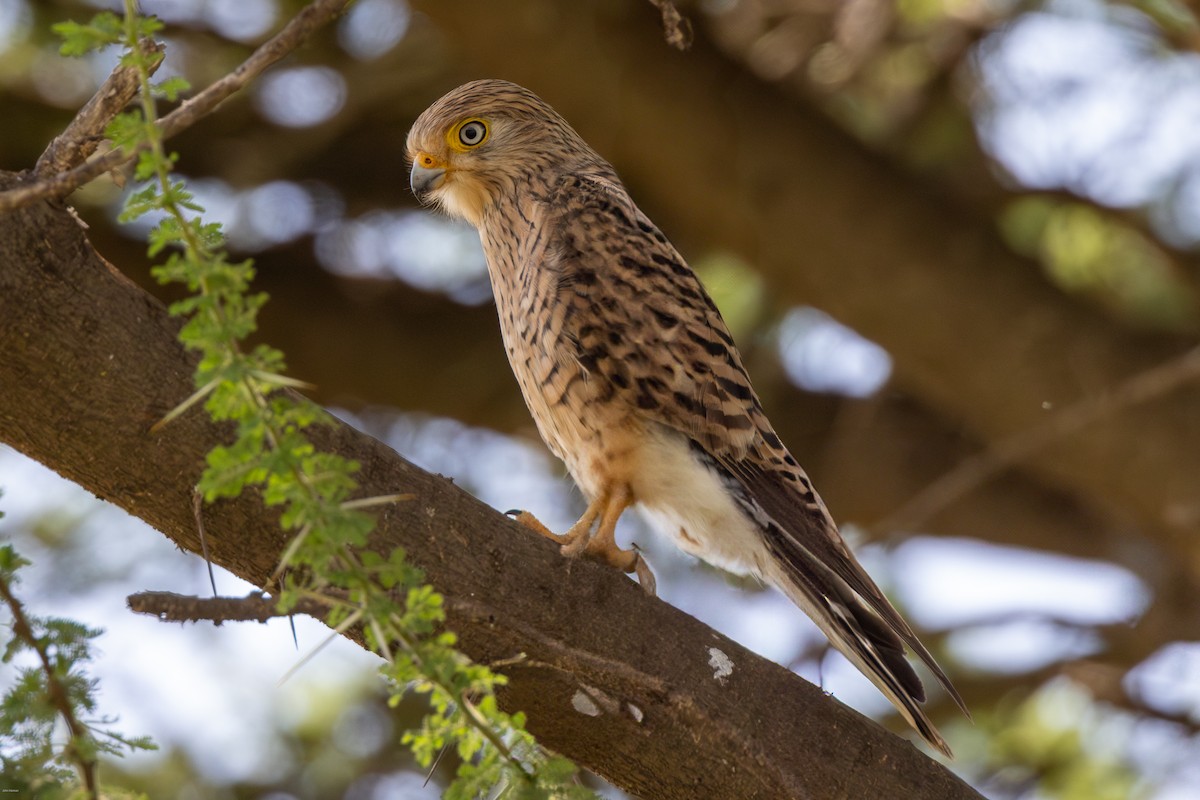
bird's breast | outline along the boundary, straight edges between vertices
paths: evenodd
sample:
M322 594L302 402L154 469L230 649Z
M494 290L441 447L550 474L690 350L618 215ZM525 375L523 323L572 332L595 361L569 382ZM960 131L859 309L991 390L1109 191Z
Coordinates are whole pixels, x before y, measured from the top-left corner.
M609 451L621 449L621 431L628 427L628 415L605 400L611 397L611 387L605 388L605 382L590 374L580 362L564 328L569 308L560 301L552 274L527 262L508 261L508 254L520 251L512 246L489 252L489 269L504 346L513 372L539 432L549 449L566 463L574 478L588 495L596 494L604 477L598 463L611 460Z

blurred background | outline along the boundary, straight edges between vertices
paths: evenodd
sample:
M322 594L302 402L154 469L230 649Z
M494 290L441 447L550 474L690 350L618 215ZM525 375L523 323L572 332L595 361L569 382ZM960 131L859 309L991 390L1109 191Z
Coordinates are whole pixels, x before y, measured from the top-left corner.
M358 0L346 16L171 145L209 218L223 222L235 255L255 258L268 303L260 335L286 352L292 375L317 385L316 399L425 468L447 475L498 509L527 508L562 530L584 506L561 466L540 444L504 357L476 233L414 206L402 149L408 125L430 102L466 79L500 76L526 85L555 106L620 172L636 199L699 271L735 333L770 418L808 471L870 571L923 635L972 708L973 726L936 694L930 712L959 756L951 766L990 798L1200 799L1200 398L1196 347L1200 269L1200 28L1190 7L1170 0L703 0L678 4L694 25L694 47L683 54L665 44L657 10L645 0L524 0L515 3ZM34 613L68 615L108 631L100 640L101 713L121 716L120 730L153 736L162 749L109 765L107 775L159 798L436 798L444 764L427 781L397 742L422 712L418 701L387 710L368 654L338 639L283 684L279 679L327 634L314 623L255 625L170 627L125 611L124 595L146 588L206 594L205 566L145 526L0 445L0 535L35 562L21 588ZM655 539L630 515L619 536L648 549L663 598L901 732L888 704L783 597L695 562ZM114 65L117 53L62 59L49 25L116 4L67 0L0 0L0 169L27 169ZM166 22L164 69L202 87L232 69L303 4L289 0L142 0ZM106 176L72 196L99 252L152 292L142 227L115 224L124 189ZM223 573L217 588L232 595L249 588Z

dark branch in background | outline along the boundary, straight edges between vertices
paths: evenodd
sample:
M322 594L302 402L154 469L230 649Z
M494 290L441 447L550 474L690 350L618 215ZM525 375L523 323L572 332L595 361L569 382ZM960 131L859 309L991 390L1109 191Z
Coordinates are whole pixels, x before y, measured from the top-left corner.
M679 12L672 0L649 0L661 13L665 39L667 43L679 50L684 51L690 48L693 38L693 33L690 21Z
M186 622L211 621L217 624L228 621L253 621L264 623L272 618L288 616L292 613L305 614L320 620L324 619L329 609L327 605L316 601L302 601L289 613L281 613L278 609L278 601L264 593L252 592L243 598L221 597L204 598L167 592L146 591L131 595L126 599L130 611L154 616L165 622Z
M951 471L935 481L890 515L875 525L882 531L919 529L940 511L957 501L1003 471L1018 464L1053 442L1079 432L1093 423L1164 395L1200 378L1200 346L1132 377L1115 387L1079 401L1056 413L1045 423L995 443L985 451L963 461Z
M77 718L67 689L62 682L44 642L40 639L24 612L23 605L13 593L7 581L0 575L0 597L8 606L13 618L11 626L14 635L36 653L46 681L46 686L51 703L64 720L70 735L67 751L78 768L88 797L96 800L100 797L96 773L96 758L85 756L76 745L78 741L90 738L90 734L85 725Z
M1113 664L1100 657L1095 658L1086 657L1054 662L1024 673L1004 675L985 673L963 676L957 681L964 697L998 696L1008 698L1000 708L1011 707L1013 700L1024 701L1034 691L1059 679L1066 679L1073 685L1087 692L1097 704L1107 705L1124 712L1178 726L1190 737L1200 733L1200 724L1188 710L1171 711L1156 706L1141 698L1136 681L1129 681L1128 672L1123 666Z
M54 138L39 158L34 168L34 174L39 177L53 176L75 167L85 161L96 149L102 140L103 132L108 123L132 101L138 89L137 67L118 65L60 135ZM164 53L164 46L157 42L143 41L142 48L147 55ZM159 58L150 70L152 74L160 67L163 59Z
M351 0L315 0L287 23L280 32L258 48L238 67L187 101L160 121L164 139L176 135L215 110L221 102L245 86L304 42L315 31L339 15ZM39 181L0 193L0 212L9 211L42 199L59 198L106 172L119 167L137 156L138 151L114 150L70 170Z

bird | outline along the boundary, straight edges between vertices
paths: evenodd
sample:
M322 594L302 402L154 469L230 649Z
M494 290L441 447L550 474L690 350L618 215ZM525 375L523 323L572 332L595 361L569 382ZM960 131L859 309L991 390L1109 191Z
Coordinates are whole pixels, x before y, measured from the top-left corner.
M528 89L504 80L486 79L462 84L435 101L414 122L405 140L411 190L420 202L474 225L480 235L508 360L542 439L565 466L589 503L581 517L564 535L556 535L527 511L512 512L518 522L560 543L564 555L585 554L636 576L653 595L654 576L637 548L621 549L614 537L618 517L636 505L651 524L685 552L718 567L757 578L777 588L809 616L839 651L874 683L925 741L950 758L952 751L923 708L926 690L904 651L912 651L969 719L965 703L933 656L855 558L805 471L775 433L753 388L727 325L700 280L660 229L638 208L613 168L552 107Z

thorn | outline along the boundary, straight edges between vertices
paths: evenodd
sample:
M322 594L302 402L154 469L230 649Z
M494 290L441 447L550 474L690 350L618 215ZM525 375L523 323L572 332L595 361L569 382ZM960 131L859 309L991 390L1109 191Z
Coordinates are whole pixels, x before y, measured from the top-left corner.
M435 771L443 757L447 751L449 745L445 743L438 753L438 754L430 766L421 788L427 787Z
M202 503L203 499L201 493L194 489L193 496L193 513L196 524L203 557L206 563L211 586L214 598L219 595L215 583L215 577L212 564L207 547L205 531L202 520Z

